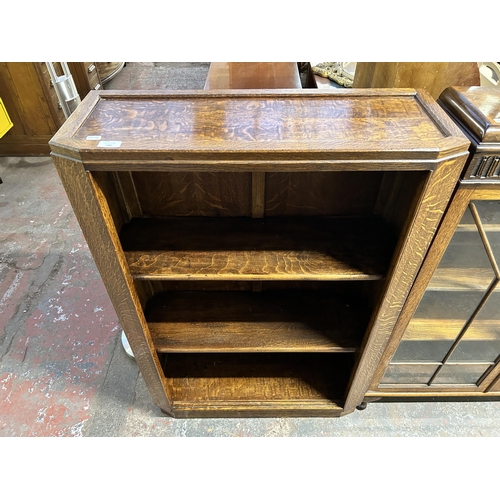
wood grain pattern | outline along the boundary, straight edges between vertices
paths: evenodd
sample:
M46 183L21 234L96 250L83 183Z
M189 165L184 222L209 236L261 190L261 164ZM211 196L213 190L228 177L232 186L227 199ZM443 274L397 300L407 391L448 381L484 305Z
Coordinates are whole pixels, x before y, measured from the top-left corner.
M146 311L146 316L155 347L161 352L355 352L359 346L369 318L369 310L357 297L315 291L264 291L257 294L250 292L168 292L157 295L149 301Z
M134 219L122 229L121 240L131 274L137 279L244 280L297 280L301 279L322 280L360 280L381 279L384 275L392 254L394 237L378 218L269 218L261 219L239 218L190 218L147 219Z
M131 278L126 269L126 265L111 214L105 198L99 187L84 169L83 165L70 160L55 156L54 162L69 199L107 290L130 344L139 367L144 376L154 402L165 412L172 412L166 393L166 387L161 365L154 349L145 318Z
M103 197L106 201L107 207L112 218L113 222L113 227L118 234L127 219L127 215L124 211L122 206L120 203L119 189L115 183L115 177L113 172L95 172L92 176L93 181L98 185Z
M256 218L260 218L264 217L265 213L265 202L266 184L265 182L266 178L266 174L263 172L252 172L252 204L251 213L252 217Z
M127 215L127 222L134 217L139 217L143 215L142 209L133 177L132 172L113 172L116 184L120 192L123 207Z
M411 217L411 223L406 225L407 230L402 233L399 248L394 259L386 281L386 287L381 296L381 300L368 328L371 334L366 337L354 374L345 405L345 412L358 405L363 398L370 385L371 379L379 364L412 285L453 191L467 156L465 151L462 155L442 163L430 178L420 199L420 205Z
M283 354L215 355L168 355L165 371L170 392L172 396L175 414L184 417L213 417L236 416L255 417L270 416L278 414L288 416L339 416L344 388L351 361L350 357L336 356L332 362L332 357L320 353L314 354Z
M441 224L439 233L436 236L412 288L407 301L396 324L381 361L374 374L370 389L375 390L382 378L387 366L402 338L404 333L418 306L437 266L441 260L454 234L454 230L458 225L467 207L474 190L472 189L459 190L454 193L452 203L448 208Z
M250 216L252 208L251 189L251 174L235 172L229 173L191 172L133 172L132 176L137 196L137 201L141 208L142 214L146 216L207 216L211 217L226 216Z
M131 92L122 94L105 91L99 93L101 99L77 132L69 138L63 128L50 142L55 146L66 146L77 149L85 160L113 159L120 160L130 159L217 160L230 157L236 161L235 153L239 153L240 159L251 158L254 162L256 154L261 153L266 162L292 155L294 160L346 159L361 160L374 155L383 159L397 158L434 159L441 154L441 149L460 148L467 142L461 137L444 134L415 97L415 92L388 91L380 93L351 92L345 89L340 92L319 92L306 89L300 93L273 91L234 91L180 94ZM119 148L100 148L86 141L86 136L101 135L105 141L121 141Z
M271 172L266 174L266 197L265 212L268 217L302 215L319 216L342 215L368 215L373 213L373 208L378 195L383 174L382 172L315 172Z

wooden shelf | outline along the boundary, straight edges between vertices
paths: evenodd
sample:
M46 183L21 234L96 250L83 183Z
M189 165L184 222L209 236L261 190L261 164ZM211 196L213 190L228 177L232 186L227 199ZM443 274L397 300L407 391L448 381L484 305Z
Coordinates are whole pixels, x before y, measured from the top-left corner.
M433 291L485 291L491 284L494 277L494 274L491 268L452 268L438 267L435 272L428 286L428 290ZM500 293L500 288L496 289Z
M155 295L148 303L146 310L146 318L157 352L350 352L354 352L359 348L369 320L369 311L367 307L363 308L360 300L323 291L274 291L250 292L166 292Z
M458 335L468 319L453 319L451 318L437 319L418 318L414 317L410 322L405 333L404 340L454 340ZM474 340L498 340L498 320L494 319L490 320L479 320L475 319L466 332L467 339Z
M318 416L337 416L342 410L341 403L343 399L352 365L352 355L338 355L333 358L327 354L173 354L166 356L165 373L170 398L176 415L188 418L192 413L198 416L221 416L227 411L233 416L268 416L280 413L289 416L313 415Z
M384 278L393 249L393 238L377 217L295 217L255 219L240 217L213 218L205 217L179 217L175 218L147 219L136 218L124 226L121 232L121 240L131 274L135 279L154 280L373 280Z

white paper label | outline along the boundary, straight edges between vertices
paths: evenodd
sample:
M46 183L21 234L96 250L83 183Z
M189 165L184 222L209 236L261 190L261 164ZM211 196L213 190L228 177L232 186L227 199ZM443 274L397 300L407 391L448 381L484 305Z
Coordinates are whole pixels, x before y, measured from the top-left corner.
M86 140L101 140L101 136L97 136L97 135L95 136L88 136L87 135Z
M100 141L97 146L97 147L110 148L117 148L121 146L122 142L123 141Z

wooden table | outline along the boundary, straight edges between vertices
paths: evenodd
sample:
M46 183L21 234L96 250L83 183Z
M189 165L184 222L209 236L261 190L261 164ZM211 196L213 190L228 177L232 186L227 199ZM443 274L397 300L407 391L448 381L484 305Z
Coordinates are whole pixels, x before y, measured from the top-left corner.
M302 88L297 62L212 62L210 66L204 90L222 89L300 89Z

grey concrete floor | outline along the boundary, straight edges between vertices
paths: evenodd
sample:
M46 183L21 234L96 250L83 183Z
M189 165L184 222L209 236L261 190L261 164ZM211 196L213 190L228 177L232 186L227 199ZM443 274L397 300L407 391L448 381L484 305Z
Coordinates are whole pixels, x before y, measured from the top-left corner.
M0 158L0 260L0 436L103 436L254 437L455 436L500 437L500 402L372 403L364 412L357 411L343 418L175 419L165 416L154 406L134 360L126 355L120 341L120 326L50 157L34 158ZM171 76L173 83L186 69L197 75L197 85L203 84L208 64L177 66L180 72ZM125 70L119 76L126 81L132 80ZM161 69L175 74L175 65Z

